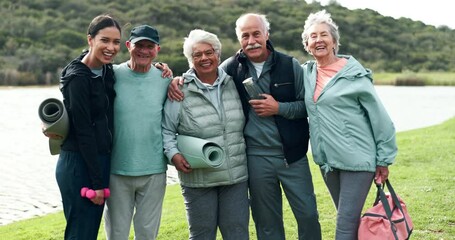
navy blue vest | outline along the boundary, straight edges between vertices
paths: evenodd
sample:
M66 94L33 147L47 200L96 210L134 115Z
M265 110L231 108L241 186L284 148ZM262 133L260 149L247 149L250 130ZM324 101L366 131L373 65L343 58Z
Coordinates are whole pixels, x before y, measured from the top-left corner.
M309 133L309 128L307 118L299 119L287 119L281 116L275 115L274 118L280 134L284 152L286 158L288 163L294 162L300 159L306 155L308 149ZM270 94L279 102L292 102L296 100L295 93L294 75L292 57L273 50L272 44L268 41L267 48L274 52L273 63L271 70L271 77ZM235 83L241 99L245 117L248 117L248 113L250 108L248 101L249 97L242 83L247 76L248 72L248 67L246 63L247 59L243 54L237 53L236 55L229 58L226 65L226 72L233 77Z

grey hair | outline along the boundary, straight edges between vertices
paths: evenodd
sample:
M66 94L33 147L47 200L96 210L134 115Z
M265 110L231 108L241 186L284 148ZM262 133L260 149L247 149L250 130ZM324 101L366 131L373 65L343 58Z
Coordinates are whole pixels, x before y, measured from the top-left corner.
M236 27L235 29L238 40L240 41L242 36L241 28L244 26L245 22L248 17L253 16L258 18L262 24L264 33L267 34L269 33L270 28L270 24L266 17L267 16L263 14L251 13L247 13L242 15L236 20Z
M333 37L333 41L335 42L335 47L334 52L335 56L338 52L340 44L340 35L338 30L338 26L335 23L331 17L331 14L326 12L326 10L325 9L318 12L310 14L305 22L304 29L301 36L302 36L302 43L306 51L311 54L311 53L308 48L308 41L310 34L309 30L313 25L318 24L327 24L329 27L331 36Z
M190 69L194 66L192 54L193 54L193 46L198 43L206 43L211 45L218 57L218 60L220 63L221 59L221 49L222 45L216 34L211 33L200 29L195 29L191 31L190 30L189 36L185 38L183 46L183 53L186 58L187 58L189 65Z

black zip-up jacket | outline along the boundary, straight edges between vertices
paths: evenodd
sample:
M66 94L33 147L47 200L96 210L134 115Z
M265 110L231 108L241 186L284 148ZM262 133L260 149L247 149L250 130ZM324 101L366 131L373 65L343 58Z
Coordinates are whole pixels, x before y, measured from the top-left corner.
M69 63L62 71L60 82L60 89L63 95L63 101L70 120L70 126L69 133L61 148L63 150L80 152L87 166L92 186L91 187L96 190L105 188L107 183L102 182L103 171L98 162L98 155L110 154L112 148L113 112L113 101L115 96L115 92L113 86L115 81L113 69L111 64L103 65L103 76L98 76L92 72L90 68L80 61L88 52L84 53Z

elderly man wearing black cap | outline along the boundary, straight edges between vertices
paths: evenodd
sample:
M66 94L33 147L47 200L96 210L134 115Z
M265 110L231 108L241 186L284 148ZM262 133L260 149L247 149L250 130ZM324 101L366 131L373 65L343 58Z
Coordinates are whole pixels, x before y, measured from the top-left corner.
M110 185L111 197L106 201L105 220L106 235L109 240L127 240L129 236L131 221L133 219L136 240L157 238L160 223L162 207L166 184L166 178L167 162L163 154L163 149L161 129L161 123L163 106L166 99L167 89L171 79L163 77L163 72L152 65L152 61L156 58L160 49L160 40L158 32L155 28L147 25L141 25L132 29L130 36L126 43L130 56L129 60L114 67L116 81L115 85L116 97L114 104L114 138L111 165ZM170 70L167 75L171 75Z

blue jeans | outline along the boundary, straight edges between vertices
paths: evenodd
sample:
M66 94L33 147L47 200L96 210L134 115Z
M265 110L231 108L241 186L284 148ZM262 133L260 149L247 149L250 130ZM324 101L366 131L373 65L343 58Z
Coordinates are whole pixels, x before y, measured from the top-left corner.
M89 199L81 197L80 193L81 187L87 187L92 188L91 183L86 164L80 153L67 151L62 150L59 157L56 168L56 179L61 193L64 213L66 219L65 240L75 239L96 240L103 212L104 205L94 205ZM108 187L109 182L110 162L110 156L106 155L98 157L99 166L103 169L103 174L104 187Z
M182 186L182 192L187 211L187 215L189 226L189 239L216 240L217 228L219 227L223 240L240 240L249 239L249 231L248 227L249 223L248 182L243 182L237 184L203 188L192 188Z
M299 239L312 240L321 240L321 229L318 217L316 199L313 186L311 173L309 168L308 161L306 157L286 166L282 157L266 156L248 156L249 186L252 215L256 226L257 238L260 240L285 240L285 234L283 221L282 188L286 196L297 222Z

